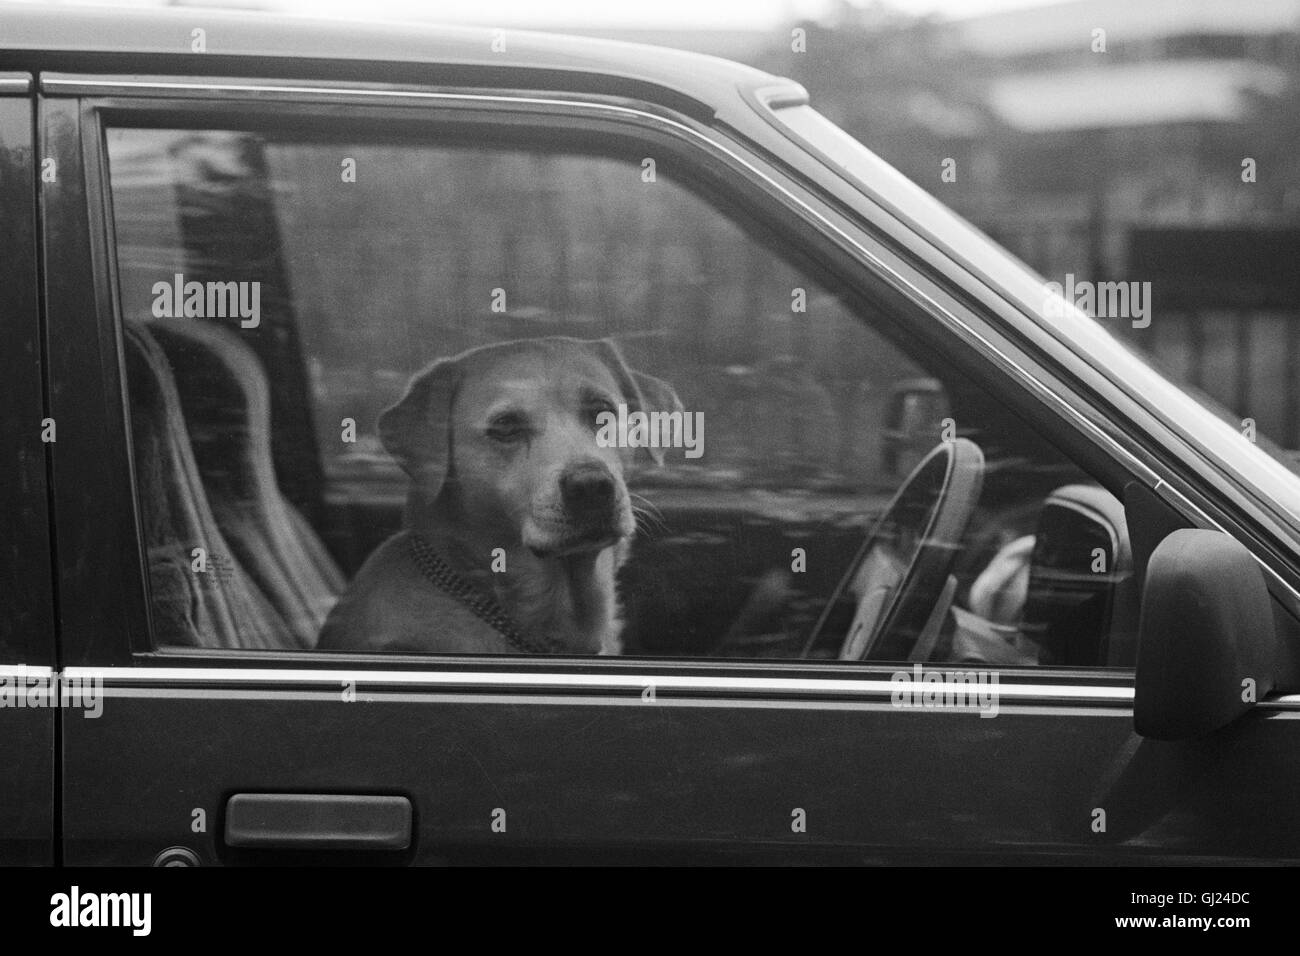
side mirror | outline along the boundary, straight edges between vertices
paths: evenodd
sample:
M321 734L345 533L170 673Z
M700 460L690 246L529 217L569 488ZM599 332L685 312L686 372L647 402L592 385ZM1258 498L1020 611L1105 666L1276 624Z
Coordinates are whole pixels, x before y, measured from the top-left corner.
M1271 600L1261 571L1248 549L1225 533L1198 529L1180 529L1169 534L1155 549L1148 564L1141 605L1134 710L1135 729L1141 736L1162 740L1182 740L1207 735L1232 722L1272 689L1275 633Z

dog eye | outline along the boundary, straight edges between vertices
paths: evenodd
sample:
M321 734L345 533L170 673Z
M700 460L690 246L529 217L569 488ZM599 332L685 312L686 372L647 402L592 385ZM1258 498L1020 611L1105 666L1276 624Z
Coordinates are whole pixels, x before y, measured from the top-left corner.
M616 410L613 404L604 400L599 400L584 405L583 411L585 420L594 428L600 426L599 416L603 413L616 414Z
M521 416L510 412L493 417L488 424L487 433L488 437L498 441L509 442L522 438L527 432L527 421Z

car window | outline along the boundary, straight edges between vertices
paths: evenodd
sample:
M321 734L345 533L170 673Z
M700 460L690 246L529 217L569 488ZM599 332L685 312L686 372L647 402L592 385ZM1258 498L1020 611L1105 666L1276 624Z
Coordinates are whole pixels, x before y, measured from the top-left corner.
M860 189L866 183L888 184L890 201L932 235L942 236L956 254L993 279L1000 289L1068 343L1076 354L1087 357L1130 394L1140 395L1142 402L1222 469L1236 474L1294 527L1299 519L1295 502L1300 499L1300 468L1285 410L1280 354L1259 344L1273 339L1276 331L1259 334L1249 376L1254 392L1253 406L1261 406L1259 417L1243 418L1229 411L1223 383L1233 377L1219 373L1218 399L1207 393L1211 382L1193 370L1199 350L1175 322L1158 349L1152 335L1137 339L1132 333L1150 328L1153 316L1135 317L1126 335L1114 334L1075 302L1086 301L1085 284L1076 293L1071 282L1048 282L811 107L803 104L774 108L770 115ZM1163 302L1156 304L1157 312L1177 317L1181 309Z
M921 315L881 307L820 269L774 224L722 195L686 164L642 146L524 131L467 138L454 131L365 134L288 124L210 129L111 127L106 134L131 435L155 645L214 649L950 661L1003 666L1131 666L1136 618L1127 532L1118 499L1004 403L920 343Z

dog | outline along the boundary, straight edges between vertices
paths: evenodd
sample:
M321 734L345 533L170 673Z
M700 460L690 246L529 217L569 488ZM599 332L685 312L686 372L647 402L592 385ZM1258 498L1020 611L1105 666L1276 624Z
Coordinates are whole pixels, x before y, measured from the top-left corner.
M624 477L639 453L662 465L664 450L603 447L597 440L597 416L625 404L629 410L682 412L676 390L657 378L630 370L613 341L550 337L488 345L434 362L413 377L400 401L380 413L379 438L411 479L403 530L380 545L364 564L328 616L317 644L322 649L422 653L500 653L619 654L622 625L615 576L628 555L637 520Z

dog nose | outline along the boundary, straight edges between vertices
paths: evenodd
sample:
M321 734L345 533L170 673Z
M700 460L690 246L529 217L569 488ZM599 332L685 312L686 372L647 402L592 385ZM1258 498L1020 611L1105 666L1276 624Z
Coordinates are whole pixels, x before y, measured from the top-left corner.
M560 478L560 491L565 506L576 511L589 511L607 507L612 503L615 487L613 476L604 465L594 463L577 465L565 471Z

